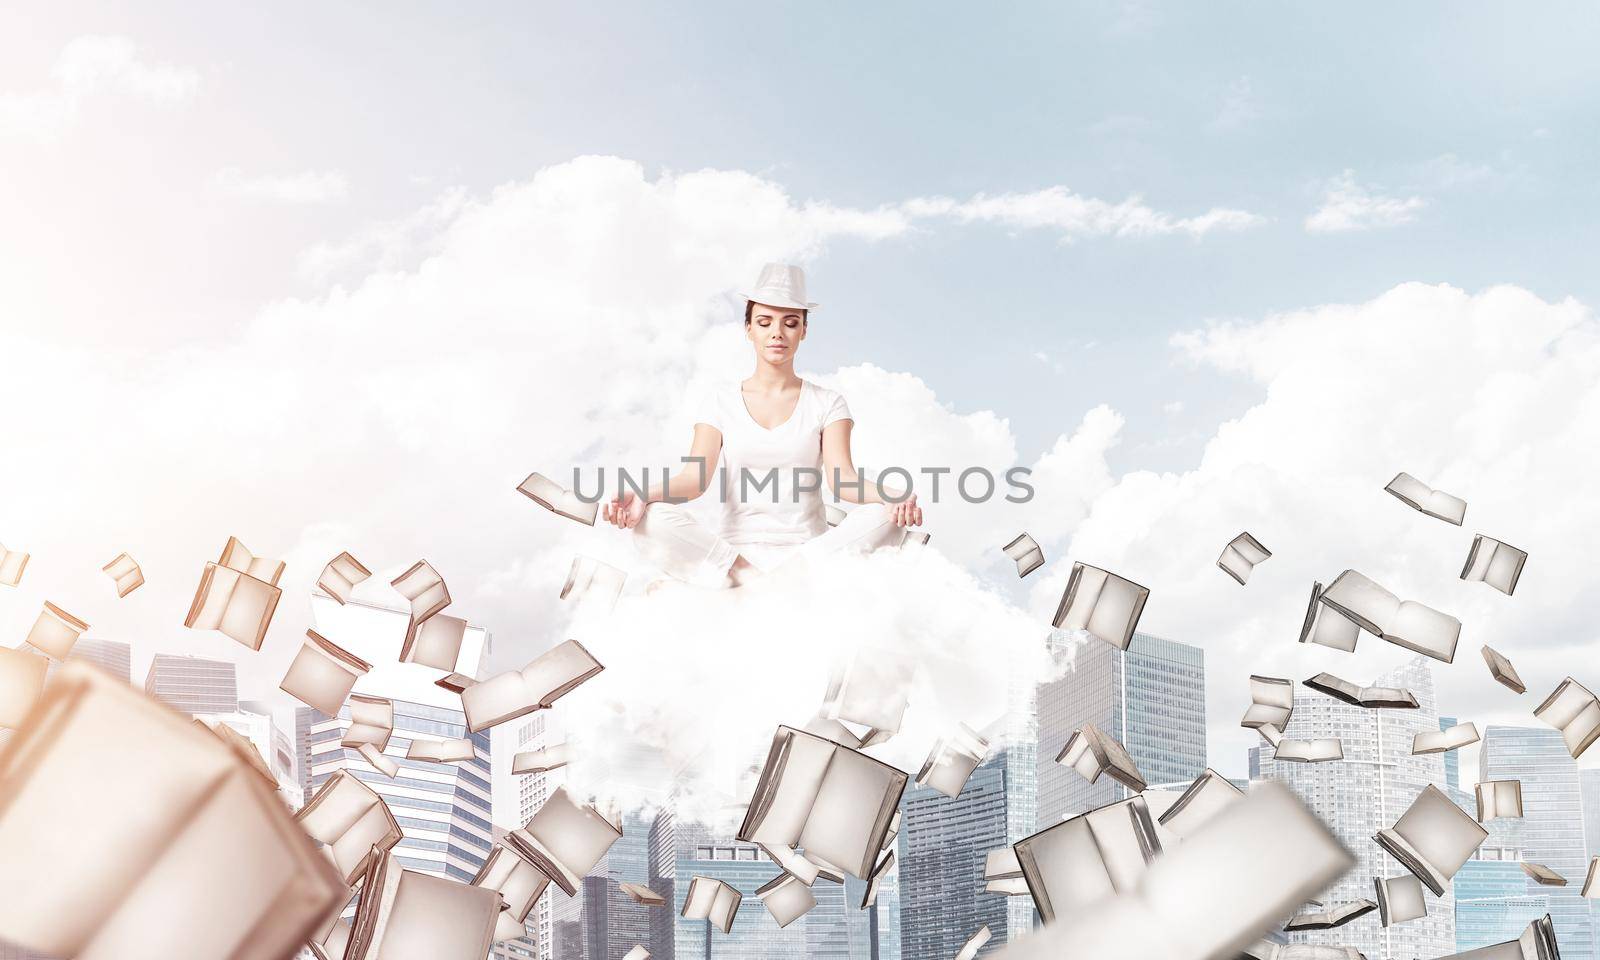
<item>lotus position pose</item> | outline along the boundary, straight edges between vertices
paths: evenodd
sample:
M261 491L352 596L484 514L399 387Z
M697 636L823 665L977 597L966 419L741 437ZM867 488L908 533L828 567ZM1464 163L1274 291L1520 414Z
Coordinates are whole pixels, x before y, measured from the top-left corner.
M859 476L851 458L850 437L853 419L842 395L794 374L795 354L808 333L808 313L819 306L805 301L805 275L797 265L766 264L754 288L746 290L745 330L755 353L755 370L748 379L721 385L701 400L690 455L694 459L664 483L652 480L641 497L629 489L605 504L604 519L632 533L637 552L672 578L707 586L740 586L798 555L809 559L838 550L864 551L904 541L906 527L921 525L923 515L914 495L889 488L886 501L875 483ZM685 511L679 502L697 498L720 477L721 527L716 533ZM825 486L843 501L859 504L836 527L828 527L821 491Z

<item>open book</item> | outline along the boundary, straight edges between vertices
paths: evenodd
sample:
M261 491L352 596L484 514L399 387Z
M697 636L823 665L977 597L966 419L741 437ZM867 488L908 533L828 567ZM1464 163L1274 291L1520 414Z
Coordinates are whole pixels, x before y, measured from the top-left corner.
M89 629L89 625L51 602L45 602L43 610L29 632L24 643L57 662L66 660L80 636Z
M1525 874L1531 878L1538 884L1544 886L1567 886L1567 880L1561 875L1545 865L1523 861L1521 866Z
M399 659L403 663L415 663L450 672L455 670L468 623L463 619L441 614L437 614L420 622L415 619L409 620Z
M19 583L29 559L29 553L8 549L0 543L0 584L16 587Z
M1385 927L1425 916L1427 912L1422 885L1419 879L1409 873L1393 877L1374 877L1374 883L1381 925Z
M1027 885L1014 849L1009 845L986 852L983 876L986 883L984 892L1003 895L1028 895Z
M1551 917L1548 913L1544 917L1530 922L1520 937L1516 940L1450 955L1437 960L1559 960L1560 954Z
M603 667L577 640L567 640L536 658L520 671L509 671L466 687L459 692L469 732L474 733L551 706L560 698L603 671Z
M1509 659L1485 644L1480 651L1494 679L1501 684L1519 694L1526 692L1526 687Z
M513 757L513 775L522 775L548 772L567 765L570 760L569 744L564 742L538 750L519 752Z
M1041 918L1047 924L1102 897L1130 891L1148 866L1162 851L1145 799L1137 795L1096 809L1056 824L1013 844L1022 873Z
M1319 581L1314 583L1299 639L1301 643L1313 643L1348 652L1355 651L1360 632L1360 625L1334 608L1320 603L1324 587Z
M823 718L853 723L879 733L885 739L899 731L916 667L914 660L902 654L880 648L864 646L853 649L847 660L838 664L831 672L821 711Z
M965 941L953 960L975 960L979 952L992 938L992 933L989 926L985 924Z
M1078 562L1073 565L1065 591L1052 622L1057 629L1086 631L1093 636L1124 651L1130 644L1149 594L1149 589L1105 570Z
M578 606L580 613L606 614L612 610L626 583L627 571L587 556L578 555L574 558L568 577L559 594L560 599L569 600Z
M1284 924L1284 931L1299 931L1322 930L1336 928L1377 909L1377 904L1372 900L1361 899L1349 903L1339 904L1319 912L1298 914Z
M523 859L510 847L502 844L494 847L472 881L473 885L498 892L505 905L506 912L519 924L525 921L539 898L551 882L533 863Z
M1106 734L1090 722L1072 732L1056 759L1056 763L1070 767L1091 784L1097 781L1104 772L1134 793L1143 792L1147 783L1138 770L1134 761L1120 742Z
M1343 760L1342 741L1338 738L1297 739L1281 738L1274 748L1273 760L1310 763Z
M1600 737L1600 703L1590 691L1570 677L1565 678L1534 712L1536 717L1561 731L1570 754L1575 760Z
M275 792L230 746L206 729L118 679L85 663L68 662L56 673L26 724L0 753L0 877L6 878L0 902L0 939L52 956L99 960L165 960L176 957L276 960L291 956L348 896L342 881L300 830Z
M434 685L458 694L479 682L477 679L463 674L453 672L448 675L435 681Z
M1509 596L1513 593L1529 553L1525 551L1480 534L1475 537L1460 576L1462 580L1483 582Z
M595 525L599 503L582 501L572 492L534 471L517 487L517 491L546 509L566 518L591 526Z
M123 598L145 583L141 569L128 553L123 552L102 568L105 573L113 579L119 598Z
M1254 567L1271 556L1271 552L1248 532L1242 532L1225 546L1217 562L1218 567L1241 585L1245 585Z
M909 777L903 771L833 741L786 726L778 727L748 809L737 835L740 841L803 849L809 858L835 864L860 880L869 878Z
M1355 621L1364 629L1402 647L1447 663L1452 662L1461 627L1460 620L1415 601L1401 601L1392 593L1358 572L1346 569L1321 595L1320 601Z
M50 662L44 657L23 649L0 647L0 728L19 729L42 693Z
M1584 898L1593 899L1600 895L1600 856L1595 856L1590 859L1584 883L1581 889L1581 894Z
M757 889L756 895L766 907L779 928L783 928L812 909L817 902L811 888L789 874L781 873Z
M1438 896L1443 896L1446 884L1488 836L1487 830L1457 806L1438 788L1429 783L1419 794L1393 827L1380 830L1373 839Z
M345 770L338 770L322 784L295 817L308 836L326 845L334 866L345 879L346 885L353 885L367 868L367 861L374 849L385 851L396 845L403 835L400 826L381 797L367 785Z
M647 907L661 907L666 905L667 901L666 897L649 887L643 885L625 882L618 882L619 890L636 902Z
M323 591L342 605L348 602L356 585L370 578L371 572L348 552L342 552L326 565L316 584Z
M420 560L391 581L391 586L409 601L411 619L414 623L424 621L446 608L451 602L451 597L444 581L437 571L425 560Z
M307 641L297 654L280 684L281 689L327 716L337 716L358 678L370 671L371 665L327 640L315 631L307 629Z
M1475 785L1476 815L1477 822L1484 823L1497 818L1523 818L1523 806L1520 780L1496 780L1494 781L1481 781Z
M373 851L361 882L361 892L344 960L483 960L492 945L502 898L496 891L402 868L392 852Z
M471 738L461 738L435 740L429 739L411 739L407 749L406 758L441 763L451 763L471 761L477 756Z
M1400 472L1384 489L1411 507L1427 515L1458 526L1463 523L1466 506L1465 500L1431 488L1406 472Z
M896 864L896 856L892 849L883 854L867 880L867 884L859 906L862 911L874 906L883 879Z
M1003 547L1003 552L1016 562L1019 578L1024 577L1044 564L1045 560L1041 547L1030 535L1024 532Z
M730 932L743 895L734 887L719 879L702 876L692 876L680 916L689 919L706 919L710 925L718 928L725 934Z
M281 595L281 590L274 581L263 580L222 563L206 563L184 625L190 629L215 630L254 650L259 650ZM245 566L266 573L281 572L282 564L253 560ZM230 539L230 546L238 542ZM230 551L224 550L224 559Z
M1477 729L1473 723L1467 722L1454 725L1444 730L1420 732L1414 735L1411 754L1420 755L1448 752L1480 741L1480 736Z
M1280 733L1286 728L1293 711L1293 683L1287 679L1251 675L1249 680L1252 703L1241 720L1241 726L1248 729L1258 729L1270 726Z
M589 805L574 802L564 787L557 787L525 826L507 834L506 842L517 854L530 862L553 881L569 896L574 895L580 882L622 835L621 829Z
M1325 672L1303 681L1304 685L1348 704L1365 708L1415 709L1420 706L1414 694L1406 689L1358 685Z
M348 699L348 703L351 721L341 740L341 746L354 748L370 743L380 751L385 750L393 733L394 717L393 702L388 699L353 693Z
M1243 791L1209 767L1187 787L1180 797L1163 811L1157 821L1158 826L1180 841L1192 836L1220 812L1244 796Z
M959 795L970 775L986 758L990 742L963 724L958 724L955 734L937 740L915 780L919 786L926 786L952 798Z

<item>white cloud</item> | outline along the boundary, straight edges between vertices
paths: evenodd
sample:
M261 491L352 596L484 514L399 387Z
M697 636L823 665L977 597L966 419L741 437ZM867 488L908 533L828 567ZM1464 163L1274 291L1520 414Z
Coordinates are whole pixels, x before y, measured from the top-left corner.
M124 36L85 35L73 39L63 47L51 71L51 85L34 91L0 93L0 135L48 142L60 136L75 123L82 107L95 97L116 96L153 104L177 104L192 100L199 86L199 74L191 68L141 60L135 43Z
M1421 196L1397 198L1374 193L1356 182L1353 170L1347 169L1327 184L1321 206L1305 220L1305 229L1312 233L1348 232L1402 225L1414 221L1416 212L1427 204Z
M914 198L901 204L902 211L915 218L950 218L962 223L990 222L1021 229L1052 229L1059 233L1063 242L1098 236L1135 237L1178 234L1199 238L1211 232L1245 229L1265 223L1265 218L1239 209L1214 208L1196 216L1181 218L1152 209L1135 196L1117 203L1082 196L1059 185L1028 193L978 194L964 202L945 197Z
M281 175L247 175L237 168L230 167L217 172L213 181L216 188L227 194L257 201L301 205L327 204L344 201L348 195L348 183L345 175L338 171L310 171Z

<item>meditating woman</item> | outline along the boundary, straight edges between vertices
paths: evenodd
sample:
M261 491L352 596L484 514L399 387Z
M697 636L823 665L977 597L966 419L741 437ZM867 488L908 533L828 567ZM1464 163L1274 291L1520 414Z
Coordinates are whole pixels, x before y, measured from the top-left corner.
M805 277L799 266L773 263L765 265L755 287L746 291L745 330L755 352L755 370L747 380L720 386L701 400L688 464L664 483L652 481L641 497L630 490L605 503L604 520L631 531L639 553L672 578L708 586L739 586L799 555L811 560L838 550L864 551L905 540L904 528L922 524L922 512L913 493L885 490L859 476L852 461L849 435L854 422L842 395L794 374L795 354L808 333L808 314L819 305L805 301ZM699 497L720 476L721 528L714 532L688 513L679 503ZM830 530L821 493L824 484L842 501L861 504Z

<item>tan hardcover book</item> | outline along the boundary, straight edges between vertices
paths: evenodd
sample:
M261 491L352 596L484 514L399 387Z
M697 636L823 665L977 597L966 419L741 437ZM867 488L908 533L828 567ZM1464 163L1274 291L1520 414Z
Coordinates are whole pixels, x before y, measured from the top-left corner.
M394 720L394 707L390 699L352 693L347 700L351 721L341 741L342 746L355 748L367 744L375 746L379 752L385 750L393 732Z
M1526 688L1510 660L1487 645L1481 648L1482 655L1493 677L1497 682L1519 694L1525 693Z
M274 561L256 557L235 537L230 537L218 561L219 565L249 576L273 586L277 586L285 567L283 561Z
M497 891L506 905L506 912L519 924L525 922L539 898L549 885L550 879L532 863L522 858L510 847L502 844L495 846L472 882L476 886Z
M515 755L513 761L513 775L521 775L542 773L557 769L567 765L570 759L570 751L567 742L537 750L520 752Z
M1427 910L1421 881L1413 875L1405 874L1391 878L1375 877L1374 882L1381 925L1385 927L1426 916Z
M1600 703L1590 691L1570 677L1566 677L1534 712L1536 717L1561 731L1570 754L1575 760L1600 737Z
M393 853L373 850L369 856L345 960L482 960L490 951L502 902L496 891L401 868Z
M936 741L916 778L918 786L926 786L952 798L958 796L971 774L985 759L989 750L990 742L963 724L957 724L956 731Z
M1073 565L1066 588L1052 623L1057 629L1085 631L1095 637L1124 651L1130 645L1149 593L1149 589L1113 573L1079 562Z
M882 880L895 865L896 859L894 851L890 850L883 853L867 880L866 888L859 906L863 910L872 907L875 903Z
M145 582L141 569L128 553L123 552L102 568L105 573L112 578L119 598L123 598Z
M591 526L595 524L599 503L583 501L570 491L536 472L531 474L517 487L517 491L546 509L560 516Z
M666 897L647 886L631 883L621 882L617 885L621 891L637 903L647 907L661 907L666 905L667 901Z
M1056 759L1056 763L1072 768L1088 782L1095 783L1103 773L1125 786L1133 793L1141 793L1146 787L1146 782L1122 744L1102 731L1093 724L1086 724L1071 734Z
M1333 929L1344 925L1377 909L1376 901L1364 899L1335 905L1325 910L1295 915L1284 924L1284 931L1308 931Z
M1320 595L1319 600L1357 623L1361 628L1399 646L1447 663L1452 663L1461 627L1459 619L1415 601L1400 601L1397 596L1358 572L1346 569Z
M1381 829L1374 839L1432 891L1435 896L1443 896L1445 885L1488 836L1487 830L1457 806L1438 788L1429 783L1417 796L1392 828Z
M524 827L507 834L505 842L520 856L533 864L570 896L574 895L579 883L622 835L620 828L590 805L576 803L563 787L558 786Z
M992 939L992 933L988 925L984 925L966 940L955 956L953 960L975 960L979 951Z
M1343 760L1342 741L1338 738L1292 739L1283 737L1275 747L1273 759L1294 762L1313 763Z
M25 643L57 662L66 660L72 648L83 633L89 629L89 625L51 602L45 602L44 608L25 639Z
M1242 532L1225 546L1217 562L1217 566L1243 587L1246 583L1255 566L1271 557L1271 552L1248 532Z
M1406 689L1359 685L1325 672L1303 681L1304 685L1350 705L1371 709L1416 709L1419 705L1415 695Z
M1469 722L1454 725L1444 730L1419 732L1413 736L1412 755L1421 755L1448 752L1480 741L1480 736L1475 724Z
M1475 785L1476 818L1479 823L1485 823L1496 818L1523 818L1523 806L1520 780L1495 780L1493 781L1481 781Z
M1434 489L1407 473L1401 472L1385 487L1385 491L1415 509L1427 515L1458 526L1462 525L1467 504L1462 499Z
M400 768L396 761L385 754L376 745L369 743L361 743L356 748L358 753L377 771L389 779L393 779L399 774Z
M451 598L444 580L426 560L420 560L390 582L391 586L410 602L411 620L417 623L425 621L451 604Z
M281 596L281 590L277 586L221 564L207 563L184 623L187 628L218 631L253 650L259 650Z
M776 877L758 888L755 895L764 905L779 928L783 928L812 909L817 902L811 888L787 873L779 873Z
M1204 825L1244 796L1244 792L1214 770L1208 768L1188 786L1178 799L1161 814L1157 823L1180 841L1199 831Z
M461 738L436 740L428 739L412 739L407 747L406 759L429 761L439 763L453 763L471 761L477 756L471 738Z
M1356 648L1360 632L1360 625L1336 609L1320 602L1324 586L1319 582L1314 582L1299 638L1300 643L1313 643L1352 653Z
M348 885L353 885L367 868L368 857L374 849L386 852L402 839L402 830L382 798L366 784L345 770L337 770L317 791L295 817L306 834L327 846L333 863Z
M400 656L400 663L416 663L449 672L455 671L468 624L466 620L442 614L437 614L419 622L413 618L409 621Z
M1567 880L1557 872L1542 864L1532 863L1524 861L1520 864L1524 872L1538 884L1544 886L1567 886Z
M343 606L351 599L356 585L370 578L371 572L348 552L342 552L326 564L316 586Z
M1241 726L1248 729L1258 729L1270 726L1280 733L1286 728L1293 712L1293 683L1288 679L1251 675L1249 681L1252 703L1241 720Z
M315 631L307 629L307 641L297 654L280 684L281 689L327 716L337 716L359 677L370 671L371 665L327 640Z
M743 895L734 887L719 879L701 876L693 876L680 915L687 919L704 919L725 934L730 932Z
M1019 578L1024 577L1045 564L1045 558L1040 545L1028 534L1024 532L1003 547L1003 552L1016 563Z
M559 594L559 599L572 601L586 612L608 613L612 610L625 585L627 575L626 571L590 557L580 555L574 558L568 577Z
M1492 538L1480 534L1475 537L1460 576L1461 580L1482 582L1509 596L1513 594L1528 556L1528 552Z
M1024 878L1040 915L1046 924L1099 898L1132 891L1150 862L1163 852L1145 800L1136 795L1071 818L1018 841L1014 846Z
M462 689L460 694L469 732L476 733L493 726L551 706L560 698L603 671L603 667L577 640L567 640L536 658L520 671L509 671Z
M26 567L30 555L26 552L8 549L0 543L0 584L16 587L18 585Z

